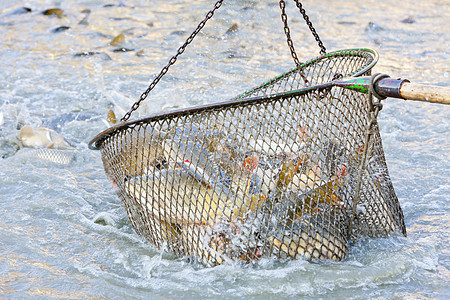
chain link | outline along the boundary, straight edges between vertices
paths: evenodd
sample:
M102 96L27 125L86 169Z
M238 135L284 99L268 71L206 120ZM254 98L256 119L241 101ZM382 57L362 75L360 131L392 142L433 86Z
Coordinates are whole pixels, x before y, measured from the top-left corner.
M318 44L321 50L320 51L321 54L324 55L326 54L326 49L323 44L312 23L309 18L309 17L306 13L305 9L302 6L301 2L298 0L294 0L296 3L296 5L299 9L305 21Z
M205 25L208 20L211 19L217 9L221 7L223 0L218 0L215 4L214 8L210 11L208 13L191 35L187 39L183 45L179 48L177 52L169 61L167 65L163 68L159 74L153 81L149 86L145 92L141 95L139 100L134 103L131 108L124 116L121 120L123 122L127 121L131 116L132 113L138 109L142 101L146 99L149 93L156 85L160 80L168 71L171 66L177 61L178 56L182 54L185 50L188 45L192 42L195 37L202 29Z
M303 80L305 81L305 85L309 87L309 82L306 77L304 73L295 50L290 34L290 31L287 20L287 15L285 9L286 5L284 0L280 0L279 4L281 9L281 18L284 24L284 29L287 40L287 43L290 49L291 55ZM320 55L326 55L326 49L323 44L321 40L307 14L300 1L298 0L294 0L309 28L315 39L318 43L320 50Z
M309 86L309 82L307 79L297 55L290 35L290 31L287 20L287 15L285 11L285 7L286 5L284 0L280 0L279 4L281 9L281 18L284 24L284 31L287 39L287 43L290 49L291 55L298 70L300 75L304 81L306 86Z

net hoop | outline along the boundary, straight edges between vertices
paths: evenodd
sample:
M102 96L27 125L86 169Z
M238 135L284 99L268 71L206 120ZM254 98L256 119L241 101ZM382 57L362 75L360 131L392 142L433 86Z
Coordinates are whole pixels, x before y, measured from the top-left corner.
M94 150L100 150L104 140L118 132L125 130L131 126L141 123L146 123L150 121L162 119L175 116L186 115L197 112L216 109L222 107L233 106L241 104L258 103L290 96L300 95L308 92L312 90L320 90L331 87L333 85L331 81L296 90L280 93L254 97L239 99L257 89L271 84L275 81L289 74L297 71L297 67L280 75L264 84L241 95L231 100L190 107L181 109L176 109L126 121L111 127L98 134L88 144L89 149ZM356 77L368 74L378 61L379 57L377 51L367 48L352 48L348 49L337 50L318 56L302 64L303 69L318 62L338 57L350 57L367 55L367 63L361 68L355 71L351 76Z

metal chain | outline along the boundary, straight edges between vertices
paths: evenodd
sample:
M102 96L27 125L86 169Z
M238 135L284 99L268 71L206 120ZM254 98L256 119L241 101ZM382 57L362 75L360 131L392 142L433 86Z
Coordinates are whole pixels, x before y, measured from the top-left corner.
M221 7L223 0L218 0L215 4L214 8L210 11L208 13L191 35L187 39L183 45L179 48L177 52L169 61L167 65L163 68L159 74L153 81L149 86L145 92L141 95L139 100L134 103L131 108L124 116L121 120L123 122L127 121L131 116L134 111L138 109L142 101L146 99L149 93L156 85L160 80L168 71L170 67L177 61L178 56L182 54L187 46L192 42L195 37L202 29L205 25L208 20L211 19L217 9Z
M281 18L284 24L284 29L287 40L287 43L290 49L291 55L296 65L303 80L305 81L305 85L309 87L309 82L306 77L304 73L295 50L290 34L290 31L287 20L287 15L285 9L286 4L284 0L280 0ZM320 55L326 55L326 49L323 44L321 40L307 14L300 1L298 0L294 0L309 28L315 39L318 43L320 50Z
M306 77L303 71L303 69L294 48L293 42L290 35L290 31L287 20L287 15L285 11L285 7L286 5L284 0L280 0L279 4L281 9L281 18L284 24L284 31L287 39L287 43L290 49L291 55L298 70L300 75L304 81L306 86L309 86L309 82Z
M309 17L306 13L305 9L302 6L301 2L298 0L293 0L296 2L296 6L299 8L300 12L303 16L304 19L315 39L318 43L319 47L321 48L320 53L323 55L327 54L326 53L326 49L323 44L312 23L309 18Z
M141 95L139 100L134 103L129 111L124 116L121 120L123 122L127 121L131 116L132 113L138 109L140 105L147 97L150 91L153 90L163 76L167 73L169 69L177 60L178 56L182 54L187 46L191 43L196 36L203 28L208 20L211 19L217 9L221 7L223 0L220 0L215 3L214 7L199 24L198 26L185 42L178 50L176 54L171 58L167 64L149 86L145 92ZM287 21L287 16L285 10L285 0L280 0L280 7L282 11L281 17L284 24L284 30L287 38L287 42L291 52L291 54L302 78L305 82L306 87L310 85L304 73L294 47L290 34L290 30ZM309 28L319 45L322 55L326 54L326 49L308 17L299 0L295 0L296 4L304 18Z

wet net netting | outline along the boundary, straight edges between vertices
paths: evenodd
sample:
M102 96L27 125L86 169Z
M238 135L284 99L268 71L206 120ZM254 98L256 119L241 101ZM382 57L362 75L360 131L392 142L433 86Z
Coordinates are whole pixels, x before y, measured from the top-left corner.
M367 49L351 49L326 53L301 65L301 75L298 67L235 98L228 101L158 114L122 123L98 135L91 143L91 148L100 149L105 170L124 205L134 230L158 248L163 247L181 257L190 257L206 265L214 265L235 261L251 262L263 257L321 259L342 260L348 252L348 243L351 239L363 236L378 237L397 232L405 234L404 220L387 168L376 118L379 107L374 105L370 95L353 90L323 85L335 79L369 74L377 59L376 53Z

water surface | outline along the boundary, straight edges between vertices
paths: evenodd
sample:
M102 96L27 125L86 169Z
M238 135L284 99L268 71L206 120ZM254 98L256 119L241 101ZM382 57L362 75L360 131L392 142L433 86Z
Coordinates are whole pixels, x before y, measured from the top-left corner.
M408 236L355 241L345 261L312 263L301 260L284 262L264 260L252 265L225 265L212 268L204 268L155 249L133 231L121 204L104 174L100 153L87 148L89 140L107 127L105 120L108 109L113 108L119 116L130 107L206 14L212 1L110 1L110 6L99 0L59 1L55 0L17 1L0 0L0 59L0 214L0 292L4 298L68 298L73 299L106 298L191 298L310 298L387 299L448 298L450 277L449 218L449 128L450 112L447 106L388 99L379 118L389 170L404 213ZM231 0L226 2L134 116L142 116L168 109L215 102L227 99L294 67L283 33L277 1L245 1ZM304 5L328 50L368 46L380 52L380 60L374 71L409 79L413 82L449 86L448 22L450 13L448 1L405 1L399 6L397 1L304 1ZM58 131L77 149L74 161L65 167L29 157L16 138L22 125L50 127ZM319 55L319 49L299 14L289 1L288 14L295 46L302 61ZM132 51L119 51L108 43L121 32L126 36L122 47ZM62 18L40 14L47 9L56 7L65 10ZM16 9L25 6L33 10L20 15ZM237 32L225 33L233 24L239 25ZM71 29L55 32L62 25Z

